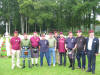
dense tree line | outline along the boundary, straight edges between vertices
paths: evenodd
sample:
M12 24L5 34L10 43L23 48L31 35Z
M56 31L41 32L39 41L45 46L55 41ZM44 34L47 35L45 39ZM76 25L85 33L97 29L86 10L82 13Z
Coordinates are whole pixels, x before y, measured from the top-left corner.
M2 5L0 9L0 21L4 20L4 24L8 23L9 32L11 33L15 30L17 30L22 33L27 32L25 33L30 33L34 31L42 32L43 31L47 31L47 32L56 30L59 31L69 31L67 30L76 31L78 29L82 29L84 31L88 31L86 30L90 29L91 24L93 25L93 29L95 29L95 25L99 23L100 23L100 22L96 21L96 15L100 14L100 1L98 0L0 0L1 3L0 4ZM4 33L5 31L5 25L0 25L0 32Z

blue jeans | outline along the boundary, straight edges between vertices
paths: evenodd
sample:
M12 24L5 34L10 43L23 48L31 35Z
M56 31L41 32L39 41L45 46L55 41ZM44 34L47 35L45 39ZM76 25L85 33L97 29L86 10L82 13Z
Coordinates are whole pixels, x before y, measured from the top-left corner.
M43 66L43 58L45 54L45 56L49 67L49 51L45 52L41 52L40 50L40 65Z
M56 61L55 58L55 48L53 47L54 48L49 48L49 63L51 66L51 56L53 56L53 63L54 65Z

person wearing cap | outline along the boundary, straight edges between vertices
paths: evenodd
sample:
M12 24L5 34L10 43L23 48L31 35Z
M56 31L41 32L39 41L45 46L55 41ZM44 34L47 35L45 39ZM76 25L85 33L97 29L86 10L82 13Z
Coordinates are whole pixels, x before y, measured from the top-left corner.
M21 52L21 56L23 59L23 65L22 67L24 70L25 66L25 58L28 58L28 67L31 68L30 61L31 63L31 56L30 43L30 39L29 41L28 36L25 32L23 36L24 36L24 38L21 42L22 51Z
M58 40L58 48L60 56L60 64L58 65L62 65L62 56L64 56L64 66L66 66L66 55L65 44L65 40L64 36L62 32L60 32L60 38Z
M32 36L30 40L31 44L31 48L32 46L31 51L32 62L32 66L34 66L34 59L35 61L35 65L38 66L38 62L39 52L39 43L40 39L37 35L37 32L34 32L33 34L33 38Z
M49 44L48 40L45 39L45 34L42 34L41 37L41 41L40 39L39 44L40 56L40 65L42 68L43 64L43 59L44 55L45 55L48 65L49 66L50 66L49 61Z
M69 69L70 68L72 67L72 70L74 70L75 59L75 55L76 43L76 39L77 38L73 37L73 33L71 32L69 32L68 35L68 37L65 42L65 48L68 52L68 56L70 63Z
M58 40L60 37L56 31L54 31L54 37L56 40L56 63L60 64L60 57L58 49Z
M80 30L78 30L77 33L76 43L77 47L77 52L76 56L78 63L78 69L81 69L82 67L82 70L85 70L86 60L85 54L86 40L84 36L82 36L82 31ZM82 66L81 64L81 60L80 60L82 57Z
M49 40L48 38L49 46L49 63L51 66L51 54L53 57L53 66L55 66L55 60L56 62L55 57L56 45L56 39L54 38L52 33L49 33Z
M18 36L18 31L16 31L15 30L14 35L10 40L10 48L12 56L12 69L16 68L15 67L15 56L17 56L17 67L20 68L21 68L20 63L20 56L21 44L21 40Z
M99 42L98 37L97 39L94 35L94 31L92 30L90 30L89 33L89 38L87 38L86 45L86 50L88 61L88 70L85 72L93 72L91 73L95 74L95 69L96 57L97 53L98 55L99 46Z

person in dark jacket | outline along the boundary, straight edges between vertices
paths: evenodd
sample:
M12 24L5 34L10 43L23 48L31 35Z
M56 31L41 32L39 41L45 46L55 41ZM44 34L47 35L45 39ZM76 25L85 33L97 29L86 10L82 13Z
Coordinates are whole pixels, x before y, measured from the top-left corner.
M72 70L76 69L74 68L75 60L75 55L76 43L76 39L77 38L73 37L73 33L71 32L68 33L68 38L66 40L65 44L65 48L68 52L68 56L70 63L69 69L70 68L72 67Z
M98 37L97 39L94 35L94 31L92 30L90 30L89 33L89 38L87 38L86 45L86 49L88 61L88 70L85 72L91 72L92 70L92 74L95 74L95 69L96 57L97 53L98 55L99 46L99 42Z
M77 33L76 43L77 47L77 54L76 55L78 63L78 69L81 69L82 67L82 70L85 70L86 61L85 50L86 44L86 40L84 36L82 36L82 31L80 30L78 30ZM81 58L82 56L82 66L81 63L81 59L80 61Z
M42 38L39 42L39 46L40 54L40 65L42 68L43 64L43 60L44 54L46 57L46 61L47 59L48 66L50 66L49 61L49 44L48 40L45 39L45 34L42 34Z

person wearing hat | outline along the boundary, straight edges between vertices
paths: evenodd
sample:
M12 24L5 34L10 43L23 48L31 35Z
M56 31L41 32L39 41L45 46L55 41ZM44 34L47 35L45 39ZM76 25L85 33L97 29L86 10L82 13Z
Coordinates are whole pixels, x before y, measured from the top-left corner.
M82 31L80 30L78 30L77 33L76 43L77 47L77 52L76 56L78 63L78 69L81 69L82 67L82 70L85 70L86 60L85 54L86 40L84 36L82 36ZM82 66L81 63L81 57L82 59Z
M56 62L55 57L56 45L56 39L54 38L52 33L49 33L49 40L48 38L49 46L49 63L51 66L51 54L53 57L53 66L55 66L55 60Z
M66 55L65 44L65 40L64 36L62 32L60 32L60 38L58 40L58 49L60 57L60 65L62 65L62 56L64 56L64 66L66 66Z
M89 33L89 38L87 38L86 45L86 50L88 61L88 70L85 72L93 72L91 73L95 74L95 69L96 57L97 53L98 55L99 46L99 42L98 37L97 39L94 35L94 31L92 30L90 30Z
M30 43L30 39L29 41L28 36L25 32L23 36L24 36L24 38L21 42L21 46L22 48L21 52L21 56L23 59L23 65L22 67L24 70L25 66L25 58L28 58L28 67L31 68L30 61L31 63L31 56Z
M45 39L45 34L42 34L41 37L41 41L40 39L39 44L40 56L40 65L42 68L43 64L43 59L44 55L45 55L48 65L49 66L50 66L49 61L49 44L48 40Z
M21 40L18 36L18 31L16 31L15 30L14 35L10 40L10 48L12 56L12 69L16 68L15 67L15 56L17 56L17 67L20 68L21 68L20 63L20 56L21 44Z
M56 63L60 64L60 57L58 49L58 40L60 37L56 31L54 31L54 37L56 40Z
M32 36L30 40L31 44L31 48L32 46L31 51L32 62L32 66L34 66L34 59L35 61L35 65L38 66L38 62L39 52L39 43L40 39L37 35L37 32L34 32L33 34L33 38Z
M69 68L73 67L72 68L72 70L74 70L75 58L75 54L76 44L76 40L74 36L73 38L73 34L74 33L70 32L68 33L68 37L65 42L65 48L68 52L68 59L69 57L70 64Z

